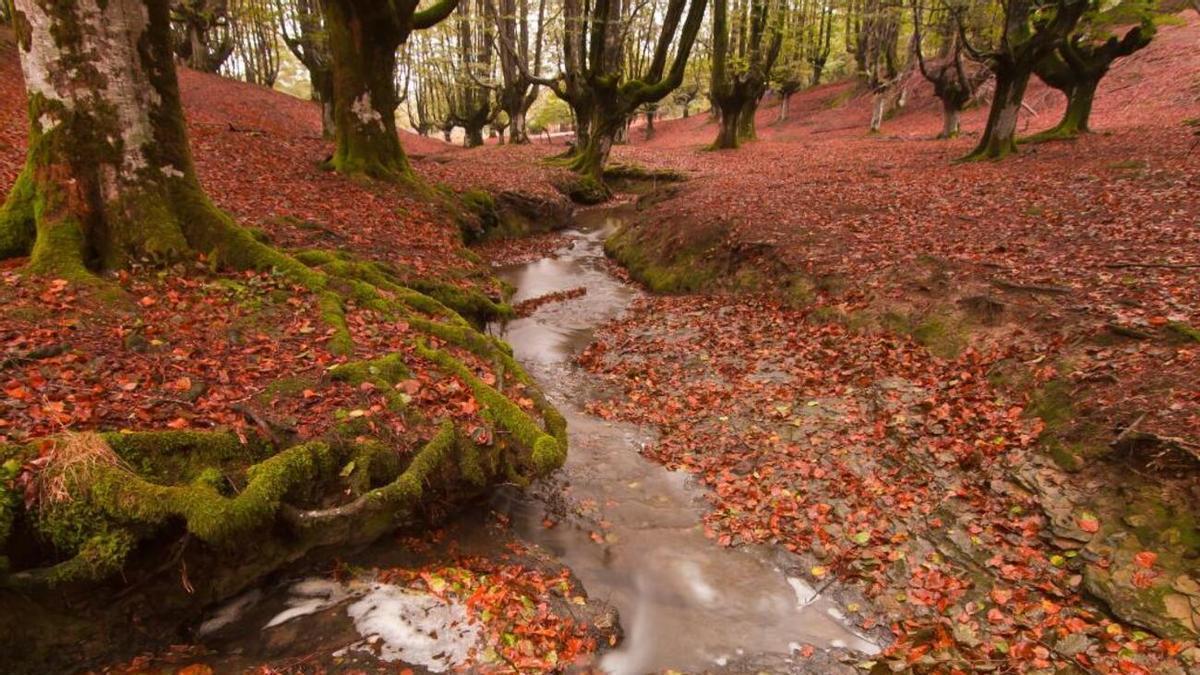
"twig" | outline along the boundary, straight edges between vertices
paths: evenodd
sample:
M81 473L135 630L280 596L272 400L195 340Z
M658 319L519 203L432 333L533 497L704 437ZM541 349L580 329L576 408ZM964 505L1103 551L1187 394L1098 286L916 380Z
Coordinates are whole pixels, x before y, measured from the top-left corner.
M1187 269L1200 268L1200 263L1147 263L1128 261L1120 261L1122 262L1109 263L1102 265L1107 268L1153 268L1176 269Z

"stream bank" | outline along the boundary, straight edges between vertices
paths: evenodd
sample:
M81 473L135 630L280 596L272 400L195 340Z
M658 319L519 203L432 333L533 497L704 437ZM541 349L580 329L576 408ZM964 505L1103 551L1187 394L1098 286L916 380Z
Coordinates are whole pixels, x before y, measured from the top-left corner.
M769 547L721 548L704 532L705 490L683 473L670 471L639 453L657 439L648 427L607 421L587 413L588 403L605 394L574 361L599 326L620 316L641 293L612 275L602 247L622 213L609 208L585 211L563 235L568 242L551 256L497 271L517 290L512 303L585 287L569 299L536 307L529 316L490 327L513 346L514 355L567 420L571 452L563 469L526 491L503 488L482 508L458 519L428 545L431 551L414 559L407 542L384 541L340 561L350 575L292 575L210 613L202 643L215 652L204 661L231 669L256 663L307 663L362 667L387 655L388 636L400 625L411 634L449 633L413 620L412 615L429 615L431 605L398 603L392 589L386 603L378 602L380 570L418 567L430 559L469 555L498 556L515 549L522 564L548 570L567 568L575 590L560 595L579 624L587 624L598 649L613 647L589 665L613 673L743 671L750 668L782 672L834 672L879 650L876 639L846 624L847 608L802 578L794 560ZM437 645L447 654L465 653L478 643L478 634L460 631L457 638ZM393 623L362 622L363 603L385 605ZM401 661L431 671L447 665L405 651ZM448 627L468 624L443 602Z

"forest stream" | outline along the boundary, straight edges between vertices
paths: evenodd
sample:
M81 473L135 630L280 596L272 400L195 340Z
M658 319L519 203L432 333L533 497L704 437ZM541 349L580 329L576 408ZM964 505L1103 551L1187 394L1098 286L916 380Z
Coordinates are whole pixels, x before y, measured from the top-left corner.
M703 533L704 489L684 473L671 471L641 456L638 449L655 438L652 430L600 419L585 412L585 403L597 395L595 378L574 363L576 355L591 341L594 328L620 315L640 292L609 273L603 250L604 239L620 221L620 206L582 212L566 235L569 242L549 257L499 270L499 275L516 288L513 303L583 286L584 295L540 306L532 315L490 328L513 346L514 354L568 420L571 450L564 468L550 480L527 491L503 487L485 508L461 517L442 544L461 550L494 554L500 544L491 528L499 513L517 539L541 547L571 569L591 597L616 607L625 638L597 664L608 673L636 674L672 670L692 672L764 666L787 671L793 653L807 647L874 654L879 646L849 627L837 602L785 571L780 553L765 549L720 547ZM462 661L475 635L451 608L437 608L386 586L297 577L240 596L213 613L200 629L201 638L220 655L216 663L233 669L259 661L325 650L325 656L345 655L357 645L376 657L434 672L452 669ZM344 562L354 566L389 566L405 562L395 542L383 541Z

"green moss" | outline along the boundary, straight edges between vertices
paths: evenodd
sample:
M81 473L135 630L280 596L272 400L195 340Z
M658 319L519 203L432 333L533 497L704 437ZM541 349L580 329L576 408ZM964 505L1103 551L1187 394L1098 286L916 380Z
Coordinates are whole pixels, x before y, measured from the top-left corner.
M1048 382L1032 394L1026 413L1042 419L1047 432L1052 432L1060 431L1073 419L1075 412L1071 394L1070 383L1063 379L1055 379Z
M1200 343L1200 330L1184 322L1171 322L1167 324L1166 329L1178 340L1184 342L1193 342Z
M913 338L929 349L931 353L944 358L955 358L966 346L966 340L959 327L955 322L947 317L939 316L931 316L915 326L911 331Z
M338 381L343 381L353 385L357 385L368 382L388 387L411 376L411 371L406 365L402 354L393 353L371 360L357 361L337 366L329 371L331 378Z
M484 415L500 427L508 431L521 446L531 449L531 465L535 475L543 476L560 467L565 460L567 444L565 433L565 423L557 423L562 418L555 412L552 418L548 410L543 410L548 428L544 430L512 401L477 377L467 368L444 351L429 348L422 342L417 342L418 353L432 361L445 371L456 375L469 385L476 399L484 409Z
M35 207L35 191L30 172L26 170L21 173L0 209L0 259L28 255L32 249L36 236L34 213Z
M603 182L587 175L578 175L557 184L556 188L563 194L578 204L591 205L603 203L611 197L611 191Z
M480 323L513 317L512 309L509 305L496 302L478 290L472 288L466 289L441 282L429 280L410 280L409 287L436 300L440 304L453 310L462 316Z

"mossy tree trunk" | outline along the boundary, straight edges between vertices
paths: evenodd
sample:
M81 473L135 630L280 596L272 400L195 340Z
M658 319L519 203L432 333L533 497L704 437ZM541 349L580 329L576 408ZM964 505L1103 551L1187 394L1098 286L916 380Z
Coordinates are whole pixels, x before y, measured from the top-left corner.
M719 108L722 118L718 136L712 147L718 149L735 148L739 141L756 139L756 114L759 101L765 92L771 71L782 47L783 37L777 15L781 8L764 0L752 0L748 3L739 3L735 9L739 14L731 21L729 15L729 0L715 0L712 23L713 42L711 98ZM731 142L728 128L731 124L738 140Z
M416 12L417 0L399 0L384 2L373 0L329 0L324 6L332 66L335 135L336 151L330 163L340 173L364 175L387 180L411 178L409 162L400 144L395 123L395 111L398 104L393 78L397 50L414 30L434 25L448 16L457 5L457 0L444 0L420 12Z
M743 105L737 101L733 101L726 105L719 105L720 113L718 119L718 135L712 146L715 149L735 149L739 147L739 120Z
M1016 151L1016 127L1024 95L1030 78L1037 64L1056 49L1074 29L1088 5L1087 0L1056 0L1053 6L1035 6L1034 0L1013 0L1005 6L1004 27L999 47L993 52L982 54L971 48L964 38L963 45L976 59L987 59L995 76L995 89L985 129L977 146L964 160L987 159L998 159Z
M90 278L90 270L119 268L135 261L170 262L192 250L233 257L249 255L241 237L250 238L211 205L198 184L188 145L172 52L169 9L166 2L143 0L86 0L57 4L18 0L15 5L18 48L28 96L30 132L26 165L0 214L0 256L30 254L29 267L36 272L74 278Z
M1016 128L1025 91L1032 72L1031 68L1014 67L1002 67L996 69L995 89L984 132L978 145L966 158L970 159L1000 159L1016 151Z
M1035 71L1039 78L1049 86L1063 93L1068 102L1063 116L1055 127L1034 136L1031 140L1050 140L1058 138L1072 138L1081 133L1089 132L1090 115L1098 86L1116 59L1129 55L1148 45L1155 34L1155 25L1149 16L1142 24L1130 30L1121 38L1111 37L1103 43L1090 43L1081 35L1065 42L1037 63Z
M750 96L743 104L738 119L738 133L740 140L745 141L757 140L757 129L756 120L758 105L761 93Z
M387 4L347 0L330 0L324 4L331 51L334 99L335 151L331 164L339 173L364 174L373 178L388 179L408 177L411 173L408 160L399 142L395 123L396 97L393 75L396 59L396 51L407 35L396 21Z
M943 113L943 129L937 138L944 139L950 139L955 138L959 135L960 129L960 107L950 100L943 99L942 103Z
M532 78L535 83L546 86L571 106L577 124L575 146L567 157L570 166L586 178L602 183L603 168L612 146L639 107L658 103L682 84L688 58L701 27L707 0L667 0L652 55L639 74L626 73L626 44L631 32L622 29L634 6L621 0L597 0L587 3L577 0L563 0L564 29L562 37L563 71L555 79Z

